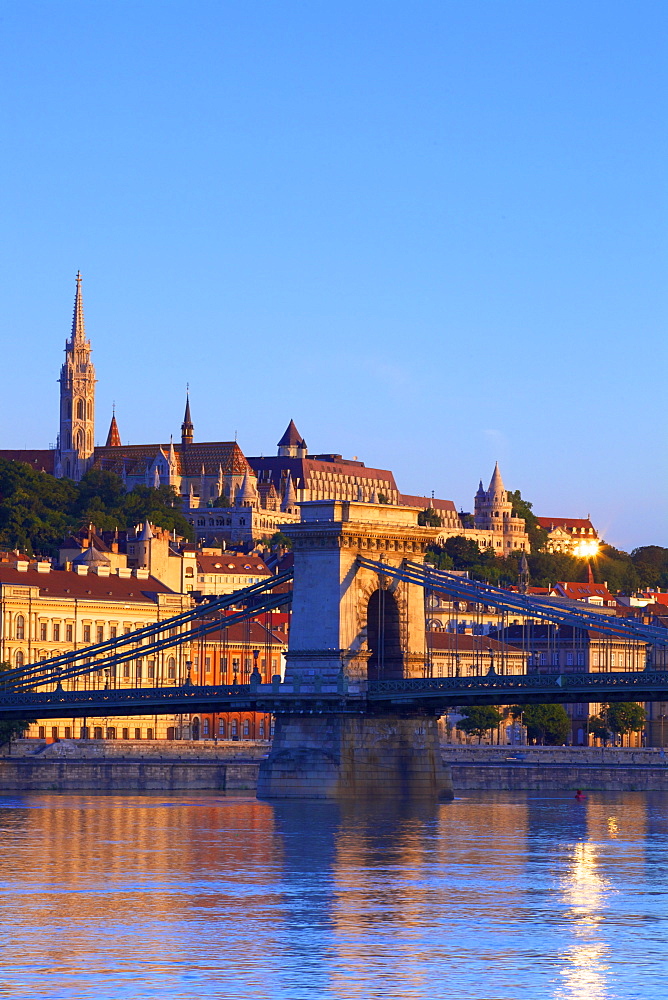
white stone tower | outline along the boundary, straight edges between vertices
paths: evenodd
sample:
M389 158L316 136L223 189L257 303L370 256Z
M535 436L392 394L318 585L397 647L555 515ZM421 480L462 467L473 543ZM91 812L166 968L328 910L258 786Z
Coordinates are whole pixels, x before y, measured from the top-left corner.
M65 357L60 376L60 425L55 466L56 476L80 480L88 467L94 447L95 370L91 360L91 345L85 334L81 275L78 271L76 279L76 289L72 329L70 339L66 341Z

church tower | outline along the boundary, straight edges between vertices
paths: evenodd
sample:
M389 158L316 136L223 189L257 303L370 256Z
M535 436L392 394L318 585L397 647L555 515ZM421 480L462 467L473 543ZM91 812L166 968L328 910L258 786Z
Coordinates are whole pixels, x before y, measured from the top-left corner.
M91 358L91 347L85 333L82 293L82 279L79 271L76 280L76 289L72 329L70 339L66 341L65 357L60 376L60 427L55 466L56 476L80 480L89 464L94 448L94 427L95 373Z

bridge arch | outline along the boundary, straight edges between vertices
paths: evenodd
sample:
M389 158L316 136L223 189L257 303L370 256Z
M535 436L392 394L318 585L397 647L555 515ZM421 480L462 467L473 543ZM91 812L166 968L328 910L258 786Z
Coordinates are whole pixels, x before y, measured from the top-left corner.
M394 592L384 588L377 588L370 594L367 605L367 646L369 653L367 664L367 672L369 680L388 679L402 679L404 675L404 661L401 637L400 608Z

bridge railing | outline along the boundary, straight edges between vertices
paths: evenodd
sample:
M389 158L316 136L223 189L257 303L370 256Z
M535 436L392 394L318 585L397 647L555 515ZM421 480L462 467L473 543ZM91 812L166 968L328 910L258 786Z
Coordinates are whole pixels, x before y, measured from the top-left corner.
M570 607L566 608L536 599L532 596L517 594L479 582L463 579L425 565L406 561L399 568L360 556L358 560L359 565L395 579L445 593L461 599L492 606L503 611L512 611L526 617L598 632L608 635L628 639L632 639L658 646L668 646L668 629L648 625L638 622L588 610L586 606L581 609Z

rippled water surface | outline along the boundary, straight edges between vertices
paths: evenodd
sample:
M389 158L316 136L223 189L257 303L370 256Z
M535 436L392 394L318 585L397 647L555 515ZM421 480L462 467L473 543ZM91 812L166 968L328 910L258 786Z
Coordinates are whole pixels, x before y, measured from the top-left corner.
M40 998L291 998L433 998L603 1000L668 997L667 900L668 795L596 794L580 804L564 794L473 793L446 805L407 808L339 807L328 804L277 804L206 796L169 798L33 794L22 798L0 797L0 901L3 933L0 938L0 996Z

